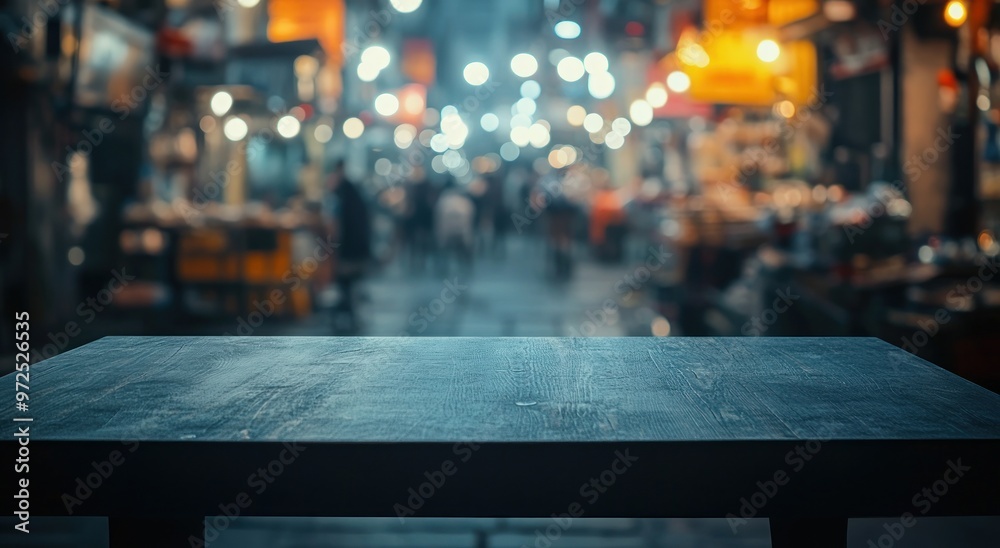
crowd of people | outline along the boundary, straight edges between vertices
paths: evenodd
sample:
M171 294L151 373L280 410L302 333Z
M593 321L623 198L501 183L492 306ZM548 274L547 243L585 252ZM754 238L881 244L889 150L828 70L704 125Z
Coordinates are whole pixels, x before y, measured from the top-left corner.
M614 261L621 259L626 220L621 190L613 188L606 170L584 166L539 171L529 164L515 164L460 180L449 174L431 176L421 167L414 167L401 184L382 187L373 194L365 191L376 186L372 180L353 180L346 172L344 162L339 162L329 178L327 216L341 246L336 278L339 291L338 320L349 331L355 328L354 297L356 283L376 266L398 259L413 276L429 272L440 275L471 274L476 257L506 258L507 237L516 234L544 241L549 275L556 282L571 279L579 241L587 242L597 260ZM383 218L392 229L387 233L383 253L376 252L378 233L372 224Z

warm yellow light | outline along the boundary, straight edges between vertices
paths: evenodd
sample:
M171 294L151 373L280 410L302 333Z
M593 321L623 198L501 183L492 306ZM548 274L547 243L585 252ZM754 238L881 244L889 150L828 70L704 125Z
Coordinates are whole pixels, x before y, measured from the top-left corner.
M678 46L677 51L677 58L683 63L687 65L703 68L708 66L710 59L706 51L702 45L693 42L682 47Z
M319 69L319 63L317 59L309 55L302 55L297 57L293 63L293 69L297 77L307 79L314 77L317 73Z
M681 63L692 66L701 66L704 60L707 65L707 54L702 46L697 42L698 38L698 33L693 27L689 27L680 34L676 48L676 57Z
M959 0L950 0L945 7L944 16L945 20L951 27L959 27L964 23L967 17L967 9L964 3Z
M777 108L779 114L785 118L790 118L794 116L796 111L794 104L791 101L785 100L778 103Z
M651 326L652 334L657 337L666 337L670 335L671 331L671 324L666 318L659 316L652 321Z
M765 39L758 44L757 51L757 55L760 60L769 63L774 62L780 55L780 46L773 40L769 39Z
M986 231L981 232L978 238L978 243L981 250L987 255L991 257L996 257L1000 252L1000 245L991 231L986 230Z
M564 168L568 163L568 158L566 152L562 148L558 148L551 151L548 156L548 161L550 166L556 169Z

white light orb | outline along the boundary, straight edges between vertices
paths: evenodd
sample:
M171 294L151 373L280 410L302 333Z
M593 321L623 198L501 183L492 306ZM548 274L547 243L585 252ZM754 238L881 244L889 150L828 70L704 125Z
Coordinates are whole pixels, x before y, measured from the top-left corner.
M390 93L383 93L376 98L375 103L375 109L381 116L393 116L398 112L400 104L398 98L394 95Z
M538 63L535 57L526 53L522 53L514 56L511 61L511 69L514 74L522 78L527 78L533 76L538 69Z
M510 140L516 145L521 148L529 146L530 142L530 132L529 127L519 126L511 129L510 136Z
M550 133L548 128L540 123L534 123L528 130L528 137L530 145L535 148L543 148L549 144L550 140Z
M507 142L502 145L500 149L500 154L502 158L506 161L511 162L515 160L519 157L520 153L520 148L515 143L511 142Z
M630 107L629 113L633 123L639 126L648 126L652 121L654 114L652 106L646 100L641 99L633 102Z
M780 46L773 40L769 39L765 39L758 44L756 52L759 59L764 62L769 63L776 61L780 55Z
M372 82L380 75L380 69L374 65L370 64L362 63L358 65L357 72L358 78L363 82Z
M654 108L660 108L666 105L668 98L668 94L666 89L663 84L658 82L651 85L647 90L645 98Z
M225 137L232 141L240 141L247 136L249 129L247 123L242 118L236 117L231 117L225 124L223 129Z
M365 130L365 126L362 120L355 117L346 119L342 128L345 135L350 139L356 139L362 136Z
M581 79L585 73L585 68L583 62L578 58L572 56L568 56L559 61L557 68L557 72L560 78L567 82L575 82Z
M605 145L610 149L615 150L619 149L623 146L625 141L623 136L615 132L610 132L605 138Z
M492 132L496 131L499 127L500 122L499 117L495 114L491 113L487 113L482 116L480 122L482 129L488 132Z
M673 71L667 76L666 83L669 89L677 93L682 93L686 91L690 88L691 82L690 77L685 73L681 71Z
M569 40L570 39L574 39L580 36L581 32L581 28L579 24L573 21L565 20L556 24L554 28L555 34L560 38Z
M401 13L411 13L420 7L422 3L422 0L390 0L390 3L395 10Z
M219 91L213 95L210 101L210 107L213 113L217 116L224 116L231 108L234 101L232 95L224 91Z
M527 116L531 116L535 114L537 107L535 101L529 98L521 98L515 105L515 109L517 112L517 114L522 114Z
M394 142L398 148L405 149L409 147L417 137L417 130L413 125L407 124L403 124L394 129Z
M596 99L605 99L611 96L615 90L616 84L614 77L608 72L599 72L597 73L591 73L588 79L588 92Z
M471 85L477 86L485 84L488 81L490 73L488 68L484 63L478 62L468 63L463 72L463 75L466 81Z
M609 68L609 60L605 55L599 52L593 52L584 57L584 63L586 71L591 74L607 72Z
M333 135L333 129L329 125L325 124L319 124L315 127L313 135L317 142L324 144L328 142L332 139Z
M375 45L367 48L361 53L361 64L371 65L379 71L386 68L390 64L391 58L389 51L384 47Z
M531 80L526 80L521 86L520 90L521 96L533 100L538 98L541 93L541 86L537 81Z
M630 132L632 127L630 122L624 118L617 118L611 123L612 131L622 136L627 136Z
M298 119L290 115L282 116L277 122L276 127L278 134L287 139L293 138L299 134L301 128L301 124Z
M584 119L583 126L585 130L591 133L595 133L601 131L604 126L604 120L598 113L589 113Z

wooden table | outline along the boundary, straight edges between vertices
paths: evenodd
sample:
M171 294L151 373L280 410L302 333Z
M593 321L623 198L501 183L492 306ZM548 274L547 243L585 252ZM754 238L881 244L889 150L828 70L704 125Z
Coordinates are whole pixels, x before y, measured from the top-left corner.
M112 546L188 546L203 533L210 539L239 516L570 517L729 517L737 535L743 516L770 517L774 546L845 546L847 517L885 517L890 525L910 515L1000 515L1000 397L876 339L830 338L310 338L108 337L33 366L29 414L5 406L0 418L15 432L14 417L30 415L31 516L109 516ZM17 441L8 434L0 442L0 453L14 459ZM3 465L3 480L12 486L13 466ZM922 493L924 489L939 490L932 504ZM557 518L553 525L572 527L572 518Z

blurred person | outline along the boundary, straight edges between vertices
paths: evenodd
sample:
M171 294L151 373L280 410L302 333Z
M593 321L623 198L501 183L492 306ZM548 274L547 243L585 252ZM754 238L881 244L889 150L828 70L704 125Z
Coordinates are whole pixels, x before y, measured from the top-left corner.
M519 211L524 208L525 204L522 194L522 189L528 177L527 172L524 167L518 164L512 164L503 178L503 184L502 195L505 208L513 212Z
M386 237L385 246L381 254L376 250L375 254L379 264L384 264L400 255L401 251L405 246L408 231L407 226L409 212L405 187L392 185L381 189L377 191L374 202L376 206L373 221L373 235L378 235L378 222L380 218L385 226Z
M567 280L572 277L573 265L573 238L578 210L577 206L561 188L557 191L548 191L554 185L561 187L565 177L565 170L560 170L536 191L550 194L546 197L539 196L535 199L535 203L548 205L544 209L546 220L546 234L547 248L552 261L554 277L558 280Z
M446 276L452 259L456 259L466 272L471 269L472 252L474 241L475 204L465 192L458 188L453 178L449 177L435 207L435 229L441 270Z
M609 176L606 171L600 170L595 174L594 183L596 190L592 203L589 235L591 244L598 258L604 261L615 262L622 260L626 221L626 217L622 203L617 190L611 187Z
M681 329L685 336L709 336L715 334L707 319L706 313L714 304L721 292L740 276L743 261L740 252L726 245L725 229L724 224L725 218L717 208L706 208L693 211L690 219L692 223L690 240L683 269L683 289L679 308Z
M503 203L503 195L502 180L496 171L477 176L467 187L476 209L476 218L474 224L476 236L476 252L483 254L491 254L495 256L502 256L502 252L499 248L506 231L506 224L510 221Z
M415 166L410 176L410 184L407 189L407 214L404 224L404 239L408 247L410 265L414 272L420 272L424 270L427 259L432 253L434 246L434 206L436 199L436 192L426 176L426 172L422 166Z
M333 240L339 242L338 251L338 261L335 274L341 300L334 309L334 324L336 329L351 333L358 331L358 322L356 313L354 289L358 281L362 279L372 257L371 232L371 221L368 207L357 185L347 177L344 160L338 160L332 174L328 181L329 199L329 211L334 222L335 234Z
M536 194L536 190L539 183L539 173L533 169L527 169L523 171L523 176L518 180L519 184L518 191L518 207L514 209L517 212L530 212L534 215L541 213L541 207L532 201ZM523 226L518 226L518 233L525 232L529 234L537 234L539 229L537 227L538 223L529 223Z
M491 243L491 251L494 257L501 258L506 257L506 238L510 217L504 199L504 178L498 170L485 176L488 186L487 193L491 207L492 238Z
M474 206L473 232L474 238L473 250L477 252L482 252L487 249L488 243L492 236L492 209L488 193L488 183L485 176L477 175L465 186L466 194L470 199Z
M663 155L663 178L669 190L675 194L684 195L693 193L692 179L689 174L689 169L683 148L683 141L678 133L672 131L665 141Z

